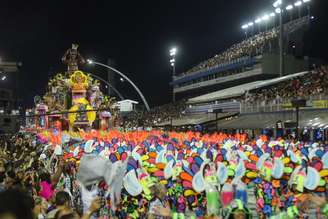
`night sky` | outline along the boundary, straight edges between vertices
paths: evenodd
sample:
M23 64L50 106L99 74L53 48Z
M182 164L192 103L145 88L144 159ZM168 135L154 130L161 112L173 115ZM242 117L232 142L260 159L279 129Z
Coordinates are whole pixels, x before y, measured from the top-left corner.
M240 28L242 24L271 9L273 0L170 0L144 1L78 0L30 1L6 1L2 0L0 10L0 57L5 61L21 61L23 65L20 70L18 80L18 92L24 106L32 106L34 95L43 95L48 79L58 72L63 72L66 68L60 60L66 49L70 47L73 41L80 45L79 51L86 58L92 58L100 62L106 62L107 58L115 60L117 68L128 75L139 87L145 95L151 106L167 103L171 98L171 91L168 84L171 78L168 51L174 45L178 47L177 64L177 72L181 72L225 49L232 44L242 40L244 36ZM311 7L312 13L315 17L307 40L308 54L328 60L328 37L327 0L312 0ZM138 99L137 95L126 83L116 84L118 90L127 98ZM105 78L107 70L100 68L81 67Z

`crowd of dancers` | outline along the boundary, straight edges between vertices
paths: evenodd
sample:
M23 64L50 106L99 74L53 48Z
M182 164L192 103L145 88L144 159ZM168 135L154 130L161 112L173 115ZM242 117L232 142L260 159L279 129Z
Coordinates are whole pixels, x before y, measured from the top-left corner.
M250 139L244 134L229 135L221 133L205 135L196 132L174 133L176 132L145 131L121 132L117 131L105 132L96 131L75 133L47 132L37 134L23 133L1 138L0 187L0 218L128 218L257 218L323 218L328 215L327 196L328 168L328 145L321 142L299 142L295 140L269 139L265 136L260 136L256 139Z

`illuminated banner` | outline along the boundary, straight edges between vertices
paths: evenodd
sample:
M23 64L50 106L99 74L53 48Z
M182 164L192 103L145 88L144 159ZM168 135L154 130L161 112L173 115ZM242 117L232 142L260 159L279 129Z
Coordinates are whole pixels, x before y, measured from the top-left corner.
M315 101L312 101L312 107L315 108L328 108L328 100L319 100Z
M307 106L311 108L328 108L328 100L316 100L314 101L308 101L308 102ZM283 109L284 108L288 108L287 109L293 108L291 102L286 103L282 104Z

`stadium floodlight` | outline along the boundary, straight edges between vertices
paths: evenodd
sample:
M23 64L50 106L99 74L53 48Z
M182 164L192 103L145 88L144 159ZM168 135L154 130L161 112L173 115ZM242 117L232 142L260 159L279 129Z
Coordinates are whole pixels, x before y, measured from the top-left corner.
M89 64L93 64L93 60L89 59L87 59L87 63Z
M265 14L261 19L265 21L268 20L269 20L270 16L269 18L269 15Z
M259 23L263 20L261 18L257 18L255 21L255 23Z
M269 16L271 17L274 17L275 15L275 13L273 12L272 13L271 12Z
M292 10L293 9L293 5L287 5L286 8L286 10Z
M175 56L177 51L177 49L175 47L171 49L170 49L169 53L170 51L170 56Z
M276 8L275 11L277 14L280 14L282 10L280 8Z
M273 7L277 8L278 7L282 4L282 0L278 0L273 3Z
M6 76L2 76L1 80L3 81L6 80Z
M171 59L170 62L171 63L175 63L175 59Z
M248 28L248 24L244 24L244 26L243 24L241 28L243 29L247 29Z
M294 5L296 7L298 7L302 5L302 1L298 0L300 1L295 2Z
M176 53L177 49L175 48L173 48L169 51L172 53Z
M250 22L246 25L251 26L255 25L254 24L253 22Z
M175 64L173 63L171 63L172 68Z
M303 0L303 3L306 3L312 1L310 0Z

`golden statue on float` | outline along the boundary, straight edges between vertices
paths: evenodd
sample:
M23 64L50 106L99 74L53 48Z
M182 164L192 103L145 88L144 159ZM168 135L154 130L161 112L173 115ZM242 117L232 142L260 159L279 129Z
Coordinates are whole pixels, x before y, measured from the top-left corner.
M88 78L82 71L76 70L70 77L69 84L71 89L72 97L72 106L69 111L72 112L77 112L75 113L69 113L69 116L68 116L71 127L80 128L87 128L92 126L92 124L96 118L96 113L93 109L86 97L87 90L89 85L88 84Z

